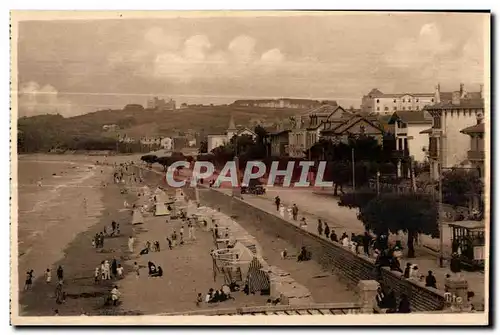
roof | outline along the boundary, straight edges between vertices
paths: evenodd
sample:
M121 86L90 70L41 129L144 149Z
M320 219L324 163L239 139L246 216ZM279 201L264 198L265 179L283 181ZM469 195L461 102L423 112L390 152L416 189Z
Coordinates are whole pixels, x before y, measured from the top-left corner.
M485 229L485 225L484 221L458 221L447 224L451 227L461 228L465 228L469 230L478 230L480 231Z
M290 132L291 130L288 129L286 130L277 131L269 133L270 136L278 136L282 134Z
M376 88L374 88L369 92L367 96L370 98L385 97L391 98L396 98L408 95L415 97L423 97L434 96L434 93L408 93L410 92L404 93L389 93L387 94L382 92ZM451 100L451 96L450 94L450 98Z
M462 99L458 104L454 104L450 101L442 101L439 103L432 105L425 106L427 110L433 110L456 109L460 109L479 108L483 108L484 110L484 99Z
M398 111L396 112L390 117L389 124L393 123L398 119L408 124L432 124L432 119L428 114L426 111L422 110L418 111Z
M480 123L475 125L474 125L461 130L460 132L463 133L467 134L476 133L484 133L485 131L485 125L484 123Z
M418 133L423 134L428 134L432 133L433 128L432 127L427 129L426 129Z
M385 133L385 130L381 124L376 116L371 117L367 116L358 115L354 115L344 122L340 124L335 128L321 131L324 133L329 133L340 134L353 126L361 121L365 121L367 123L371 126L379 130L383 133Z

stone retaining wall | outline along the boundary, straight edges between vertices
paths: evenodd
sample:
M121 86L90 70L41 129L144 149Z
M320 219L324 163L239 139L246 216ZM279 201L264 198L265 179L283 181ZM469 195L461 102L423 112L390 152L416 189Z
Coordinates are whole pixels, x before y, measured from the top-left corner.
M199 194L201 204L214 208L218 208L227 215L233 216L243 228L255 224L267 234L284 239L295 245L299 249L302 245L312 252L313 259L326 269L335 272L346 284L354 289L360 280L376 279L374 261L366 257L355 254L347 249L343 248L340 244L325 240L299 228L275 215L236 198L234 198L216 190L201 187ZM416 311L430 311L443 309L445 303L444 292L430 288L425 288L422 283L416 282L402 278L400 273L391 271L387 269L382 269L382 282L387 287L394 290L398 297L404 293L410 298L412 309ZM190 198L194 200L194 190L186 187L185 192Z

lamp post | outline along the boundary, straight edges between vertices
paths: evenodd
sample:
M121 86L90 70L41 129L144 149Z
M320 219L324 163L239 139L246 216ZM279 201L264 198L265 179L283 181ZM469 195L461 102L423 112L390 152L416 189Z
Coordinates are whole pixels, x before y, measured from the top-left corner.
M376 180L376 185L377 195L380 195L380 182L379 184L380 177L380 173L378 170L376 176L377 177Z
M352 148L352 179L353 193L355 190L355 159L354 148Z

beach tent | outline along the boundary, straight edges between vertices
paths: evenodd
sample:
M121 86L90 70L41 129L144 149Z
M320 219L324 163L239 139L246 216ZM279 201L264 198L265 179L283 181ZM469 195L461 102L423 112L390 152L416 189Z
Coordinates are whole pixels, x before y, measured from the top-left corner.
M144 223L144 218L142 214L140 209L134 209L133 212L132 219L132 223L133 225L142 224Z
M157 216L163 216L170 215L171 213L168 209L166 205L163 203L158 203L156 204L155 205L155 211L154 215Z
M249 290L249 292L253 293L261 291L270 291L270 280L268 274L262 269L263 267L260 261L255 256L249 266L248 272L247 279Z

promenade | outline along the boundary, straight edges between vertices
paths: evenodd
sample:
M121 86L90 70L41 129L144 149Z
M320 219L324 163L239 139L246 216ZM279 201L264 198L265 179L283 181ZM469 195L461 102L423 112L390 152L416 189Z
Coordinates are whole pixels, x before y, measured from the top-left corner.
M311 190L285 189L278 187L272 187L267 189L266 195L243 195L243 201L251 205L278 216L279 214L274 203L274 197L279 196L282 204L286 207L291 207L295 202L299 209L298 219L306 218L307 226L299 228L306 230L310 233L318 236L317 226L318 218L327 223L332 231L334 229L339 238L345 231L350 237L351 233L359 234L364 233L365 230L361 221L357 219L356 210L338 206L336 199L315 194ZM432 270L437 280L437 289L444 290L445 275L451 274L450 267L440 268L436 257L420 247L416 246L416 257L411 259L404 257L401 261L401 266L404 270L407 262L418 265L420 274L427 275L427 271ZM468 282L469 290L474 292L475 296L473 300L477 302L483 302L485 297L485 278L484 273L463 271L460 275L464 277ZM406 245L406 236L402 234L398 235L391 235L389 239L393 242L399 240L405 249ZM218 191L230 195L233 190L226 188L214 188ZM285 220L297 226L299 222L288 219L285 214ZM320 238L330 241L323 234Z

